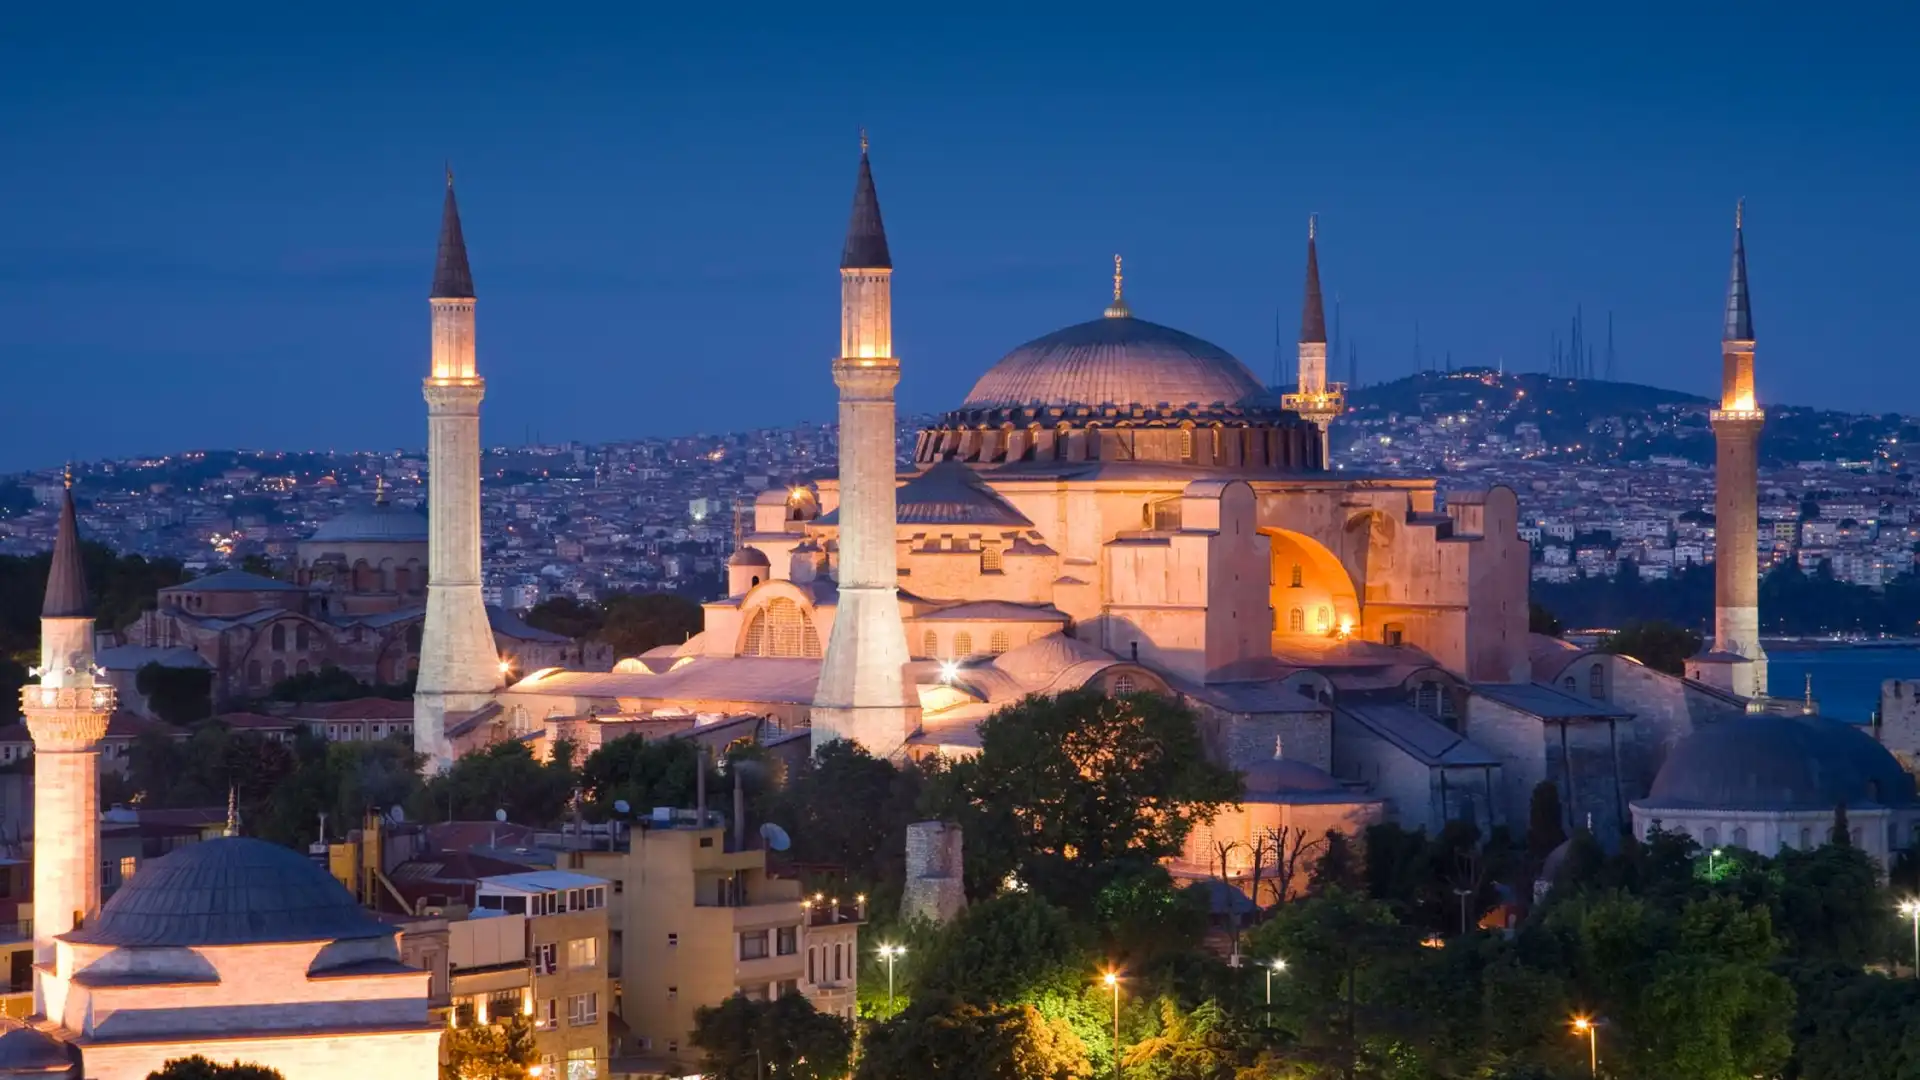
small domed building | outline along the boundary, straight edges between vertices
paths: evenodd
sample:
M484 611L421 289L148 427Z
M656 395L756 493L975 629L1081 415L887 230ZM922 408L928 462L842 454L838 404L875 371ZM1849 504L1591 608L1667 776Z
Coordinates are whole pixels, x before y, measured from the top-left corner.
M1657 774L1647 796L1630 805L1635 833L1644 838L1654 827L1687 833L1704 848L1738 847L1769 855L1783 848L1814 848L1832 840L1840 807L1845 807L1850 842L1885 865L1892 853L1920 839L1920 807L1914 779L1884 747L1856 726L1815 716L1756 714L1704 725L1677 742Z
M74 1048L22 1021L8 1017L0 1017L0 1080L81 1080L82 1076L79 1054Z
M288 1080L328 1080L371 1069L378 1075L423 1080L436 1074L441 1028L428 1016L429 974L399 961L398 930L371 917L343 886L315 863L290 849L255 839L229 837L186 846L146 865L110 898L91 922L58 937L52 969L43 973L41 986L47 1017L64 1043L80 1052L88 1080L142 1080L169 1059L199 1053L221 1061L239 1060L275 1068Z

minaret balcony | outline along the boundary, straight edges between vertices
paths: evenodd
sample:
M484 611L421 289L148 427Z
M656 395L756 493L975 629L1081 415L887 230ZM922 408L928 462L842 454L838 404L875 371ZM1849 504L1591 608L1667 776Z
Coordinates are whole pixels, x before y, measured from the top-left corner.
M1716 425L1725 424L1733 425L1740 424L1758 424L1763 422L1765 417L1764 410L1755 407L1740 409L1719 409L1711 410L1709 416L1710 424Z
M44 685L30 685L21 688L22 710L112 711L115 701L115 691L111 685L57 687Z

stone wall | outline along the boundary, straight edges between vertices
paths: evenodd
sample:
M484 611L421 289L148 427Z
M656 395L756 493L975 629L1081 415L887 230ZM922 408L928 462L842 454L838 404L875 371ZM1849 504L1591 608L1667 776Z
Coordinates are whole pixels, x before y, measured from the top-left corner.
M963 835L958 825L934 820L909 824L906 836L906 878L901 913L903 919L925 918L937 923L951 921L966 905L963 877Z

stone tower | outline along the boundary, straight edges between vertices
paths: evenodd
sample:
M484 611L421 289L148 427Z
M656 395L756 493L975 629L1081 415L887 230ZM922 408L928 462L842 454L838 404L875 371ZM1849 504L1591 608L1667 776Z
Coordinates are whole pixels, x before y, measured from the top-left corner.
M452 762L448 722L485 705L498 684L498 658L483 600L481 576L479 406L486 390L475 363L475 296L453 184L449 170L435 275L429 297L432 315L432 366L423 386L429 425L429 583L415 698L414 745L436 772Z
M1767 659L1759 638L1757 543L1757 447L1765 417L1756 400L1753 366L1755 344L1742 225L1742 207L1737 207L1731 266L1722 337L1722 401L1709 417L1716 440L1716 602L1713 650L1727 669L1722 687L1749 699L1767 696Z
M841 263L842 346L832 370L839 393L839 463L838 602L811 716L814 748L841 739L852 739L877 756L895 756L920 725L917 692L903 671L910 658L897 598L895 390L901 373L891 345L890 257L864 136L850 223Z
M1327 340L1324 310L1317 258L1316 220L1310 216L1301 330L1298 342L1298 383L1297 392L1283 395L1282 404L1316 426L1320 439L1320 466L1331 469L1328 427L1332 420L1344 413L1346 385L1339 383L1329 383L1327 379Z
M33 873L35 962L51 965L57 938L97 914L100 898L98 765L100 748L115 701L114 688L98 680L93 645L94 623L89 604L70 483L62 507L43 606L39 683L22 688L22 711L34 746L34 828ZM36 978L36 1007L43 1007Z

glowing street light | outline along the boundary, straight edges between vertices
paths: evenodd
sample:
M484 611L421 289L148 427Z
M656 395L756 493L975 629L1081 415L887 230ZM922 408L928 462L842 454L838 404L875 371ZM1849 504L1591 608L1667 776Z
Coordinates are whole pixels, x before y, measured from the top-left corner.
M957 660L942 660L939 666L939 676L942 683L950 685L956 680L960 666Z
M1915 978L1920 978L1920 899L1910 899L1900 904L1898 909L1901 915L1910 920L1914 926L1915 960Z
M1590 1076L1597 1077L1597 1029L1600 1023L1595 1019L1583 1016L1577 1016L1572 1019L1571 1026L1575 1036L1583 1034L1589 1039L1590 1057Z
M1270 1008L1272 1001L1272 983L1273 975L1277 972L1285 973L1286 965L1284 959L1276 958L1267 966L1266 975L1266 1005Z
M888 982L888 991L887 1000L890 1011L894 1002L894 965L896 960L904 955L906 951L903 946L888 944L882 944L879 949L880 954L887 964Z
M1709 856L1709 875L1711 879L1715 876L1717 860L1722 854L1722 849L1718 847L1710 849Z
M1120 975L1111 969L1103 973L1102 982L1111 990L1113 1006L1113 1056L1115 1080L1119 1080L1121 1073L1120 1055L1119 1006L1119 989Z

